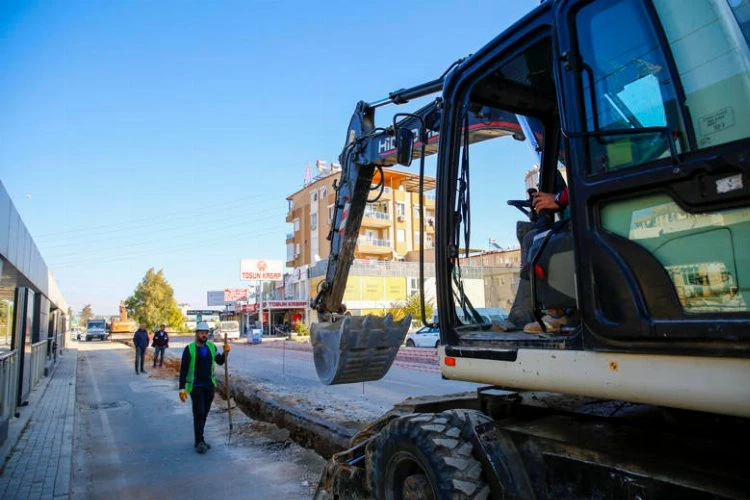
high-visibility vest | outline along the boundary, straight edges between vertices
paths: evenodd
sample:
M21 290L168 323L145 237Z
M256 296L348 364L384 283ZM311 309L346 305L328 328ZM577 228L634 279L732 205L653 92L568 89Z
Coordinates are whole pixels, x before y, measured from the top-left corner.
M186 391L189 395L192 391L195 375L195 370L197 354L196 349L196 343L193 342L188 345L188 348L191 359L188 372L186 379ZM214 370L214 361L216 354L216 347L214 343L208 340L206 344L208 346L211 358L210 362L211 364L211 381L213 386L216 387L216 382Z

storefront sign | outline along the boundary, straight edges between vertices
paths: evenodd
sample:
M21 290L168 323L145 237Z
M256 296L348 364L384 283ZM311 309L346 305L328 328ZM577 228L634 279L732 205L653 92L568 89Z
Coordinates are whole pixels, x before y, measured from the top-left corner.
M236 305L234 309L235 309L235 312L240 313L253 313L257 311L258 309L258 305L256 304L243 304L241 305Z
M283 266L281 260L271 260L241 259L241 274L240 279L244 281L277 281L282 279Z
M249 297L247 288L239 288L235 289L225 289L224 292L223 298L225 302L247 301Z
M263 303L263 309L271 309L294 308L303 308L307 307L307 302L303 300L301 301L267 301Z

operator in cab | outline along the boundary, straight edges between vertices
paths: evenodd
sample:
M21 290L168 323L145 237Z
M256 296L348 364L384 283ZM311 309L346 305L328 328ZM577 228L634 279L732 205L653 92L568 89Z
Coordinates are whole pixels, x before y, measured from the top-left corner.
M181 401L185 402L189 394L192 402L192 406L194 430L194 447L198 453L203 454L212 447L204 440L204 430L207 417L214 397L216 384L215 373L215 364L223 365L231 348L227 342L223 347L223 353L218 352L215 344L208 340L209 328L207 322L198 322L196 329L196 340L184 348L181 363L179 381L179 396Z

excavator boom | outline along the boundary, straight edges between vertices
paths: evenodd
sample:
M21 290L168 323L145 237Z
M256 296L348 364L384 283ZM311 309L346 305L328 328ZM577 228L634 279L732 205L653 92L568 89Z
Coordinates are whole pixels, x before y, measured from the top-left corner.
M328 238L331 244L326 274L311 305L318 313L319 323L313 325L311 335L319 378L326 384L357 382L382 378L390 367L411 323L411 315L396 322L389 314L384 318L369 316L363 319L356 317L341 319L346 310L342 302L350 269L353 262L362 219L367 203L376 201L384 186L383 168L410 163L411 159L436 154L441 122L441 98L412 113L395 114L393 125L383 128L375 127L375 108L388 103L402 104L411 99L431 94L442 89L442 79L408 89L391 93L388 99L372 104L359 101L349 124L344 148L340 156L341 176L336 186L336 198L331 228ZM478 108L472 112L466 124L470 144L507 134L522 139L524 134L514 114L486 108ZM380 171L378 185L372 186L376 171ZM398 145L400 137L410 143Z

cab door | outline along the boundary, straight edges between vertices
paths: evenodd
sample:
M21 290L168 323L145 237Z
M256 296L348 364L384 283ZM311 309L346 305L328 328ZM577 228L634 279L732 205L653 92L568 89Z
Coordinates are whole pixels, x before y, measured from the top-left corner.
M570 157L569 180L576 251L576 277L586 348L649 351L678 350L716 355L748 354L750 343L750 127L750 29L739 9L747 2L699 0L687 4L668 0L568 0L558 4L557 20L556 75L560 85L563 133Z

